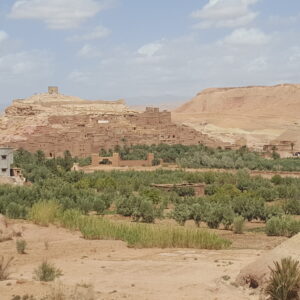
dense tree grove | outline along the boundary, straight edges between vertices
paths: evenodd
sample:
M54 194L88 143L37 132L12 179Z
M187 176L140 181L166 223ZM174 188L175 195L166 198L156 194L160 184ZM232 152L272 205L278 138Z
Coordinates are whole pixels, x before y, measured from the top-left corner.
M24 187L0 186L0 212L12 218L27 218L31 207L35 204L42 201L53 201L59 204L64 210L75 209L85 214L93 211L98 214L115 213L130 217L137 222L153 223L157 218L169 217L174 218L179 224L184 225L187 220L193 220L198 227L201 222L206 222L209 227L214 228L222 227L226 229L230 228L237 216L250 221L255 219L265 221L274 220L269 222L270 226L279 222L284 215L300 215L300 179L288 177L284 178L277 175L270 180L258 176L252 177L245 169L239 170L236 174L208 172L203 173L178 171L158 170L151 172L124 171L98 172L87 174L80 172L70 171L74 161L69 152L65 153L64 157L47 159L41 150L33 154L20 149L15 155L15 164L23 169L24 174L32 184ZM205 197L195 197L192 189L178 189L174 188L170 193L151 187L151 184L174 184L183 182L206 184ZM299 228L297 224L293 224L293 228ZM271 234L275 230L270 229Z
M137 145L129 147L117 147L108 151L102 149L100 152L101 156L111 156L114 151L120 153L121 158L126 160L145 159L149 152L154 153L155 157L154 164L158 164L161 159L166 163L175 163L184 168L215 168L236 169L265 170L300 171L300 159L295 158L283 159L275 152L271 155L272 159L263 158L259 153L249 151L246 147L243 147L238 150L225 150L218 148L210 148L203 145L183 146L185 145L171 145L162 144L158 145L153 145L149 146L145 145Z

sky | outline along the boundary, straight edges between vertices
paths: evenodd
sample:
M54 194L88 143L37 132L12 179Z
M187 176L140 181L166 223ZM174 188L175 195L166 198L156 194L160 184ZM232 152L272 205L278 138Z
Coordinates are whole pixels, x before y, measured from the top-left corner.
M260 85L270 85L284 83L299 83L300 57L300 0L122 0L0 0L0 111L9 105L13 99L22 98L46 91L49 85L58 85L61 93L93 100L102 99L106 100L125 99L129 105L137 105L184 102L205 88L218 87Z

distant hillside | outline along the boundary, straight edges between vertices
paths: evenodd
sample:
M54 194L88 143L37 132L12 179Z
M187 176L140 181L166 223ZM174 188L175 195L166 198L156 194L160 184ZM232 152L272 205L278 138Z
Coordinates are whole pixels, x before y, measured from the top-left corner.
M255 86L236 88L223 88L207 89L200 93L190 101L184 104L173 111L173 119L178 122L187 124L210 135L231 142L242 139L250 146L255 148L259 148L268 143L273 142L287 140L295 141L296 147L300 148L300 85L285 84L268 87L264 86Z

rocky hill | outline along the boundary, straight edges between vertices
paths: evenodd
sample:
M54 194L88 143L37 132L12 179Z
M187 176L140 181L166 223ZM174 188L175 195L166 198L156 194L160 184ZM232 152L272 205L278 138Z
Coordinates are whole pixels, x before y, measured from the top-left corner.
M282 142L295 144L294 149L300 149L300 85L283 84L285 85L268 86L255 86L236 88L223 88L207 89L200 93L190 101L177 108L173 113L173 120L179 123L188 125L207 134L212 137L231 143L242 144L244 143L253 148L259 150L263 149L264 145L276 145L280 148Z
M12 105L5 110L4 116L0 117L0 146L10 146L16 148L23 148L33 152L42 149L49 157L62 155L65 150L69 150L75 156L88 156L92 154L99 153L100 149L112 149L116 146L140 144L157 144L161 143L174 144L193 144L204 143L211 146L219 145L216 141L188 126L175 124L171 120L171 113L167 111L160 112L158 108L148 108L143 112L138 112L128 108L123 100L113 101L89 101L74 97L59 94L57 88L49 88L48 93L35 95L29 98L15 100Z
M34 95L26 99L18 99L13 101L12 105L5 109L5 113L0 118L0 144L7 144L11 142L26 141L28 136L34 133L40 127L44 127L49 125L49 117L54 116L58 116L65 118L78 115L99 114L121 114L129 112L124 100L112 101L90 101L81 99L77 97L67 96L57 93L44 93Z

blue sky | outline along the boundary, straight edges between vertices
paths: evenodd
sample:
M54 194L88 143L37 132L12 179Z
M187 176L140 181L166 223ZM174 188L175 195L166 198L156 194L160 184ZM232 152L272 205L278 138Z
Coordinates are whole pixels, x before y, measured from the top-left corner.
M128 103L133 105L151 103L177 102L187 100L203 89L213 87L255 85L267 85L299 82L300 56L300 4L298 0L126 0L0 0L0 110L8 105L12 99L26 97L46 90L48 85L58 85L62 93L90 99L126 99Z

